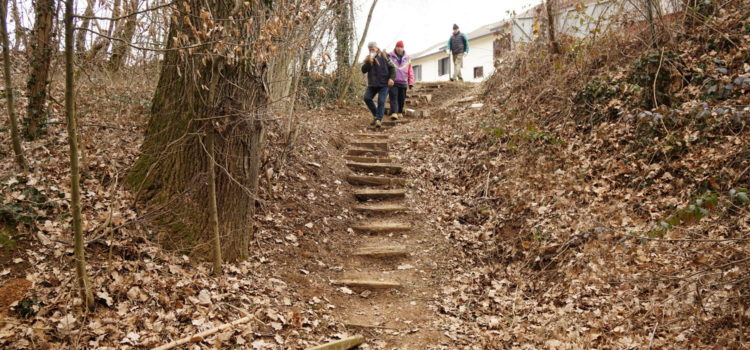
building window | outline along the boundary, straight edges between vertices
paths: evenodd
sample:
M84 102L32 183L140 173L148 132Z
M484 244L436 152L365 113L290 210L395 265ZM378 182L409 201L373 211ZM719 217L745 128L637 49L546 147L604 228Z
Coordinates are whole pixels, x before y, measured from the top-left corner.
M474 77L475 79L479 78L483 78L484 77L483 72L483 66L478 66L480 67L474 67Z
M422 81L422 66L420 65L414 65L413 68L414 77L415 81Z
M449 75L451 74L450 69L450 62L449 57L447 57L439 60L438 65L438 75L441 76L448 74Z

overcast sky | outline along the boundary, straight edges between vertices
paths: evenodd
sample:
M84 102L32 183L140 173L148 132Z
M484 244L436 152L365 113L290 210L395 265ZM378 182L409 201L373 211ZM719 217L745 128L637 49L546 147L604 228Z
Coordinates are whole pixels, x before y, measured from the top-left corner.
M508 11L515 10L518 14L531 6L542 1L540 0L384 0L379 0L375 8L365 44L370 41L376 41L380 47L389 51L392 50L398 40L404 40L406 51L412 55L428 48L438 42L447 40L452 33L452 27L454 23L458 24L462 32L467 33L483 25L499 21L508 17ZM354 0L356 13L357 40L361 37L372 0ZM362 56L365 56L366 48L364 46Z

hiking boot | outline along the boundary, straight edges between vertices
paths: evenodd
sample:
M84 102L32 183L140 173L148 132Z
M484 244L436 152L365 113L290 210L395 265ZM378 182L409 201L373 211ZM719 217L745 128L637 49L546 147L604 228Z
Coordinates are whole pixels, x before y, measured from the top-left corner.
M382 123L381 120L376 120L375 123L375 127L379 129L382 127Z
M399 119L399 114L397 113L395 113L391 115L391 120L395 120L394 121Z

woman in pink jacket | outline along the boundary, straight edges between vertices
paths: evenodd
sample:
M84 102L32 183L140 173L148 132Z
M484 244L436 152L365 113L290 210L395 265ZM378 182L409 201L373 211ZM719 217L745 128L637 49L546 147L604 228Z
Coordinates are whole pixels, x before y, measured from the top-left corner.
M407 88L413 88L414 82L414 75L410 57L405 53L403 41L398 41L394 50L389 54L389 58L396 68L396 75L394 80L395 84L391 87L389 92L391 119L396 120L400 117L403 117L404 108L407 92Z

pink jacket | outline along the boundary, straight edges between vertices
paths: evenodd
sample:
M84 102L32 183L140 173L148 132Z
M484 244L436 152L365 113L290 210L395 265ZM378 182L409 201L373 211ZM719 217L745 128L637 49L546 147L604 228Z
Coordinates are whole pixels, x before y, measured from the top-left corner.
M411 59L409 55L405 53L400 60L395 52L389 52L389 58L396 68L396 77L394 80L396 84L409 85L414 85L414 74L411 62Z

